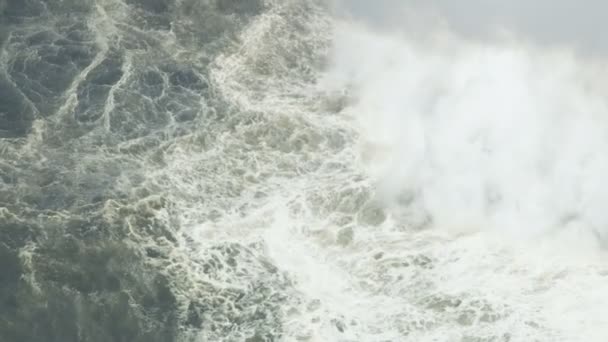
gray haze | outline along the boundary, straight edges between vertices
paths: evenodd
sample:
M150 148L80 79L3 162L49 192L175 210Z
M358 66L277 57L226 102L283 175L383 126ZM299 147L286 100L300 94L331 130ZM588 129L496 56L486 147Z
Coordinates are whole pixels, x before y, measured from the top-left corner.
M508 1L496 0L470 0L466 1L444 0L421 1L417 0L381 0L377 1L355 0L340 0L340 13L350 15L379 28L391 28L400 27L418 33L431 32L440 27L449 29L468 38L488 40L495 39L502 32L512 33L520 38L544 45L560 46L564 45L574 47L582 52L594 54L606 54L608 50L608 40L605 36L608 26L605 16L608 10L608 2L597 0L591 0L583 2L571 0L539 0L535 1L519 0Z

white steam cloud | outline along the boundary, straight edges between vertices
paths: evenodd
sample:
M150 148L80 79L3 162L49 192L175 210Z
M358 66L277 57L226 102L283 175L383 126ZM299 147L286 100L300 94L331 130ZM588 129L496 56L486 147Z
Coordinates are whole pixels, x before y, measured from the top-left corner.
M438 28L423 42L411 36L417 30L377 30L351 20L336 26L332 65L323 82L329 87L349 87L353 100L347 111L357 119L361 134L361 154L378 186L379 197L389 206L407 213L403 219L424 222L438 229L495 230L517 235L534 235L565 231L585 234L601 241L604 232L608 238L608 111L605 65L601 59L585 59L573 50L557 45L527 44L520 40L472 39L458 30ZM372 12L367 17L377 21L385 14ZM399 28L396 14L391 18L392 28ZM364 2L353 1L349 5L356 7ZM490 24L479 22L480 27Z

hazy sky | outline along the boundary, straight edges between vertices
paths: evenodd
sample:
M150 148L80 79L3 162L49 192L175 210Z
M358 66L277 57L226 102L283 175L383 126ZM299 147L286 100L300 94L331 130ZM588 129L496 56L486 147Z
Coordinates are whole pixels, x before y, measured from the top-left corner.
M339 0L341 4L341 13L348 13L377 27L391 27L400 26L404 29L414 30L418 33L428 32L439 27L442 21L452 31L470 38L489 40L496 39L499 31L507 31L540 44L561 45L572 46L587 53L608 54L608 21L605 16L608 11L608 1L598 0L578 1L574 0L415 0Z

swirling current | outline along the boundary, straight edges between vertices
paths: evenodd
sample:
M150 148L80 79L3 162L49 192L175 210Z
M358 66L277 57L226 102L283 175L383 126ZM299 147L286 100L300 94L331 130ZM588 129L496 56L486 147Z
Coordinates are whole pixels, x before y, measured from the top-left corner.
M450 95L477 99L463 89L490 99L482 79L515 80L499 89L521 88L525 68L543 68L527 56L498 48L471 56L460 53L443 60L381 32L356 28L336 17L329 1L301 0L0 0L0 342L354 341L602 341L608 336L603 253L595 243L602 238L600 213L565 201L539 209L512 192L541 189L522 196L540 202L556 197L556 183L518 182L545 159L528 154L508 172L495 177L480 164L497 166L526 149L505 149L496 121L459 116L457 125L441 112L472 113L480 108L452 101ZM566 226L574 221L594 256L563 256L564 246L545 227ZM603 163L593 163L597 144L584 145L586 178L600 177ZM437 114L404 122L386 114L407 106ZM475 74L465 61L480 60L483 76L464 85L456 75ZM464 134L453 139L425 138L426 146L404 143L426 134L445 138L455 130ZM525 238L511 228L524 226L531 221L537 233ZM603 197L586 196L591 184L580 191L581 203L599 203ZM438 73L451 74L455 82L436 86ZM464 178L448 178L443 165ZM589 115L590 126L608 121ZM435 98L448 99L430 109ZM559 196L570 194L569 182Z

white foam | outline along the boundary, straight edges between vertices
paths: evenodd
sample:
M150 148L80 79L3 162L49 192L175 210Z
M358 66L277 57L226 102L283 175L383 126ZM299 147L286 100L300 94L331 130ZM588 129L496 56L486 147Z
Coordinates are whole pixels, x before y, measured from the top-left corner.
M263 242L265 256L291 279L293 287L284 315L284 340L335 341L420 341L513 340L603 341L608 337L605 258L596 235L608 219L602 209L605 194L602 176L608 161L601 153L608 147L601 68L582 66L577 59L562 51L541 51L519 45L480 46L448 36L439 44L422 45L405 37L371 32L352 24L336 23L333 65L318 85L323 93L349 93L351 103L343 114L312 112L310 84L294 82L291 72L279 64L268 76L250 68L260 61L282 62L281 55L265 55L267 46L291 47L288 40L267 41L277 27L284 28L281 17L274 12L253 23L243 35L249 39L241 51L215 60L212 78L221 93L243 111L261 111L259 121L240 126L220 138L214 149L198 154L176 148L168 159L171 174L187 175L172 179L177 193L199 199L203 203L188 209L192 238L204 246L222 241ZM373 195L388 217L376 226L359 222L360 207L339 206L358 194L351 189L359 187ZM313 134L322 135L320 146L307 145L302 151L280 152L296 134ZM199 224L197 214L210 211L212 205L223 211L219 220ZM327 141L336 131L347 136L341 147L331 150ZM254 179L249 183L229 172L236 167L248 170ZM240 197L225 196L226 183L242 186ZM336 236L345 228L352 229L352 242L341 243ZM261 136L255 150L243 142L245 134ZM431 226L416 225L431 216ZM267 194L263 199L255 198L256 190ZM335 216L351 220L336 224ZM326 20L317 21L324 33ZM358 129L349 126L351 117Z

